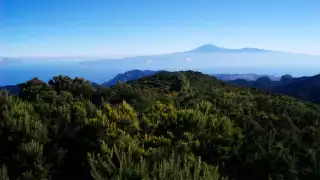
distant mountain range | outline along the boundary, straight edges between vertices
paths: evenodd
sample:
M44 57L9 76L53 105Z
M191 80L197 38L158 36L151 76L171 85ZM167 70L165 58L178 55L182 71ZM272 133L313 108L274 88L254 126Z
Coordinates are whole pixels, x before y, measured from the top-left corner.
M133 69L135 69L131 66L139 67L137 69L148 69L142 67L148 67L160 69L177 68L189 67L190 63L194 68L208 67L213 62L218 63L215 61L219 60L219 63L223 62L228 63L228 60L234 60L224 56L230 54L234 58L235 53L240 61L239 53L240 54L244 55L248 61L250 58L249 54L254 54L255 56L259 54L282 53L280 52L274 51L255 48L251 48L231 49L219 47L211 44L206 44L192 50L181 52L157 55L129 57L117 59L102 59L96 60L84 61L80 64L87 65L104 65L110 68L121 67L126 68L129 66ZM191 64L191 62L198 62L198 64ZM257 60L257 57L253 58Z
M296 54L262 49L249 47L245 48L235 49L224 48L209 44L204 45L188 51L171 53L166 54L142 56L119 58L115 59L113 58L109 59L109 58L81 62L80 64L85 67L91 67L97 69L105 68L110 69L118 69L123 72L135 69L146 69L155 71L160 70L178 71L181 70L194 70L206 73L214 71L217 74L226 74L224 73L232 74L246 72L251 72L255 74L281 74L288 73L296 75L298 71L301 74L315 74L317 71L316 66L320 67L320 56L301 54Z
M211 76L215 76L217 79L225 81L229 81L241 79L249 81L255 81L259 78L264 77L268 77L272 80L275 81L279 81L280 79L280 77L278 77L271 75L262 75L254 74L250 73L252 74L214 74Z
M276 51L264 50L265 49L252 48L248 47L248 48L235 49L231 49L219 47L211 44L205 44L195 49L188 51L185 52L190 53L261 53L274 52Z

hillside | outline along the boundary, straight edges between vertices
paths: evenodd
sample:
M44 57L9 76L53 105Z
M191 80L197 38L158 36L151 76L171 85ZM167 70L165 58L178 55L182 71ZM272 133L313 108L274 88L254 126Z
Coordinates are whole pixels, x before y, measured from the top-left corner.
M227 82L238 86L248 87L255 88L256 88L269 91L273 91L273 89L277 87L282 85L285 82L279 81L274 81L272 80L268 77L259 77L254 81L250 81L243 79L238 79L229 81Z
M101 84L101 85L106 86L112 86L116 84L118 82L126 82L139 79L145 77L153 75L159 72L160 71L140 70L135 69L135 70L126 71L126 72L118 74L113 78L110 80L106 82ZM243 80L252 81L256 81L258 78L263 77L269 77L271 80L276 81L280 80L280 78L270 75L247 74L246 74L214 74L210 75L213 76L220 80L225 81L231 81L243 79Z
M138 79L145 77L150 76L156 73L157 73L157 71L141 70L133 70L122 73L121 73L117 75L113 78L107 82L101 84L104 86L111 86L115 85L119 82L125 82Z
M269 75L247 74L213 74L212 76L218 79L233 85L252 88L257 88L262 90L276 93L286 95L305 101L316 103L320 103L319 95L316 95L320 92L319 85L319 75L308 77L303 77L295 78L290 75L283 75L281 78ZM121 73L106 82L101 84L103 86L110 87L115 85L119 82L126 82L135 80L150 76L161 71L139 70L132 70L122 73ZM10 86L6 86L0 87L0 90L6 90L13 94L18 94L19 90L18 86L12 85ZM92 83L96 89L99 85L98 83Z
M19 92L19 87L16 85L10 85L6 86L0 87L0 90L5 90L13 94L18 94Z
M78 78L74 79L63 76L54 77L47 84L36 78L18 86L22 89L19 97L13 97L4 92L0 93L0 147L0 179L81 179L85 180L118 179L161 179L210 180L234 179L245 180L268 179L319 179L320 171L318 164L320 143L319 136L320 106L301 102L285 96L272 94L253 89L237 87L198 72L186 71L184 72L162 72L141 79L119 84L111 88L101 87L93 87L91 82Z
M295 78L290 75L284 75L280 78L274 76L251 74L215 74L211 75L218 79L234 85L246 87L257 88L262 90L269 91L277 93L294 97L298 99L315 103L320 103L320 96L318 96L318 92L320 92L319 85L320 80L319 75L310 77L303 77ZM118 75L106 83L101 84L104 86L112 86L119 82L126 82L130 81L135 80L156 74L159 71L150 71L136 70L132 70Z
M273 91L279 93L288 95L305 101L309 101L315 103L319 103L320 105L320 75L316 75L316 76L297 78L292 80L287 83L283 83L282 85L276 87Z
M265 77L266 78L259 78L255 81L249 81L241 79L229 81L228 82L232 84L240 86L257 88L277 93L286 95L291 96L298 99L315 103L320 104L320 94L319 96L320 88L320 75L317 75L309 77L304 77L294 78L290 76L287 75L282 77L280 81L273 81L269 78Z

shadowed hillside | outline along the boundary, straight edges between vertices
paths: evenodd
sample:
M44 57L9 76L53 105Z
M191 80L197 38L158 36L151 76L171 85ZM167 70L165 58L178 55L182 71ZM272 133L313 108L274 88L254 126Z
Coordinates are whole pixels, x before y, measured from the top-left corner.
M122 74L119 74L107 82L106 82L101 85L106 86L111 86L115 85L119 82L125 82L138 79L143 77L150 76L156 73L157 73L157 71L153 71L145 70L144 71L140 70L130 70L132 71L128 71Z
M282 84L284 85L279 86L274 89L275 92L288 95L305 101L309 101L315 103L320 103L320 75L310 77L306 78L306 77L289 80L289 82L285 83Z
M0 87L0 90L5 90L13 94L19 94L20 89L19 88L17 85L10 85L6 86Z
M235 85L237 85L247 87L259 88L260 89L277 93L286 95L291 96L304 101L307 101L315 103L320 103L320 75L313 76L309 77L304 77L294 78L289 75L285 75L284 77L283 75L280 81L273 81L269 78L267 77L263 78L259 78L255 81L249 81L240 79L231 81L228 82Z

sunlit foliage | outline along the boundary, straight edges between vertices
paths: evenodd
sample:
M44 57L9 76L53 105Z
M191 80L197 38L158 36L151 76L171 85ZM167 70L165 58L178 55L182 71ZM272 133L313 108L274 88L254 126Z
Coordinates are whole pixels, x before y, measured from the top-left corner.
M320 106L304 103L288 97L263 92L256 90L232 86L197 72L187 71L171 73L164 72L125 84L120 83L110 88L92 86L90 82L83 79L58 76L45 83L36 78L20 85L20 95L12 96L4 91L0 93L0 180L18 179L25 180L59 180L70 179L99 180L112 179L163 180L167 179L186 180L224 180L228 179L251 180L320 179Z

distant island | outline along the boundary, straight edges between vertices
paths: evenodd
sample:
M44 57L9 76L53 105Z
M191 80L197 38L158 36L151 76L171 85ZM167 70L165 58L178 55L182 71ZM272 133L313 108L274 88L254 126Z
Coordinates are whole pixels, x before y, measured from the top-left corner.
M121 58L111 58L75 59L74 57L70 59L61 57L53 58L4 58L0 61L0 86L4 86L10 84L15 84L23 82L33 77L37 76L41 79L47 80L51 77L60 74L64 74L73 77L80 76L98 83L102 83L120 73L136 69L140 69L152 71L166 70L169 71L193 70L209 74L267 74L275 76L280 76L283 74L291 74L295 76L313 75L319 73L317 67L320 67L320 56L301 54L296 54L262 49L253 47L236 49L224 48L210 44L206 44L187 51L156 55L137 56Z
M231 49L219 47L211 44L206 44L199 47L189 51L185 51L188 53L261 53L276 52L274 51L267 50L256 48L252 48L248 47L239 49Z

